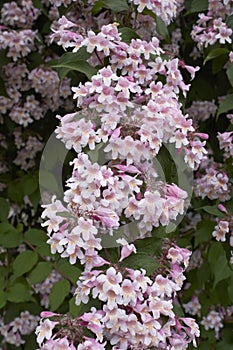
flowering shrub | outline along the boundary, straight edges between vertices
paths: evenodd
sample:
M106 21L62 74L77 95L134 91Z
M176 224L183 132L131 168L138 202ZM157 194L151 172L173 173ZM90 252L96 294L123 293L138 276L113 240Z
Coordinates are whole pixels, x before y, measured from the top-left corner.
M232 346L233 261L232 150L233 71L232 28L232 2L227 0L200 1L80 0L24 0L20 1L1 1L0 32L1 64L0 83L0 205L0 267L1 273L0 306L1 310L0 345L1 349L102 349L125 350L209 348L227 350ZM54 135L61 143L54 143Z

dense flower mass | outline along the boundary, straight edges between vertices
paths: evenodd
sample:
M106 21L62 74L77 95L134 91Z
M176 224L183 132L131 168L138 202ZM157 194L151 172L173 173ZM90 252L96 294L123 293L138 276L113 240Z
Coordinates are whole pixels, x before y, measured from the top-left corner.
M52 39L65 48L72 48L74 54L84 47L91 56L89 60L91 65L103 64L104 57L108 57L109 64L92 76L90 81L72 88L78 107L82 107L82 112L58 116L61 123L56 132L68 149L73 148L78 155L73 161L73 172L67 183L68 190L63 194L66 205L54 197L52 203L46 205L42 217L48 220L41 225L47 227L52 254L57 252L74 264L78 261L84 266L84 270L78 282L75 292L75 304L88 303L90 296L101 301L101 309L93 308L78 319L69 321L77 326L77 333L73 336L67 326L67 330L59 330L60 325L67 325L61 316L54 316L54 322L47 317L36 330L37 339L42 349L50 348L65 343L66 347L78 349L95 346L103 350L108 341L114 349L144 349L153 346L171 349L178 344L184 350L191 341L196 346L195 337L199 337L199 330L194 320L190 318L177 317L173 309L174 298L185 280L183 271L187 268L190 252L177 246L169 247L164 256L169 273L164 270L163 274L154 272L149 278L146 270L134 270L123 265L124 259L133 252L137 254L134 244L129 245L124 238L114 243L123 244L118 265L112 265L108 258L101 255L103 236L112 235L126 222L137 222L138 230L136 240L151 236L153 227L166 226L184 212L187 193L175 184L168 184L158 179L158 174L153 165L153 158L158 154L164 143L174 143L176 150L183 151L185 160L191 168L196 168L205 157L205 141L200 141L200 137L206 139L208 135L196 133L190 118L182 113L178 98L180 91L185 97L189 87L183 80L180 69L187 69L193 79L198 68L189 67L182 61L162 57L163 51L156 36L149 41L133 38L129 44L123 42L116 23L103 25L97 34L91 30L85 33L81 31L80 27L63 16L58 22L59 26L52 35ZM91 161L92 154L101 147L104 155L103 166ZM96 339L84 339L85 328L89 329L96 335ZM87 146L89 150L89 158L85 151ZM157 75L164 76L163 82ZM143 8L139 6L137 11L141 12Z
M102 310L93 309L67 324L66 316L47 314L55 319L51 322L49 317L40 323L36 331L39 344L43 343L45 339L50 340L40 347L44 349L53 344L65 342L73 349L78 337L79 344L77 349L81 349L87 345L85 334L85 327L96 335L96 340L89 338L89 342L101 349L105 349L105 339L109 340L114 349L146 349L153 346L169 349L173 349L174 344L179 343L184 349L191 340L196 345L195 337L199 337L199 328L192 318L178 318L173 311L173 299L182 286L184 279L183 271L187 267L190 253L187 249L182 249L177 246L172 246L167 251L165 257L170 273L165 277L159 274L148 277L145 270L136 270L122 266L115 267L111 266L104 271L96 270L85 272L78 282L78 286L75 292L77 306L82 302L87 303L91 292L93 299L97 298L103 302ZM70 327L75 324L78 332L73 336ZM65 328L59 330L61 326Z
M150 0L3 0L0 12L0 226L0 349L88 350L146 350L227 349L232 346L233 299L232 295L233 233L232 170L233 148L233 116L232 112L233 64L232 29L233 3L229 0L166 0L162 1Z
M127 164L131 164L134 157L134 163L137 164L157 155L163 143L175 143L176 148L185 150L185 160L191 168L196 168L205 157L206 152L204 148L205 141L201 142L193 127L191 118L182 114L178 97L180 90L185 96L190 87L184 83L179 67L184 68L194 77L199 68L194 68L186 65L177 59L169 60L160 58L163 52L160 48L158 39L154 38L149 42L134 38L129 45L121 41L116 24L104 26L97 35L89 30L86 40L81 34L77 34L71 30L74 25L64 17L60 21L60 29L53 34L53 38L60 39L59 43L63 45L61 40L64 35L72 39L67 43L69 47L74 47L73 52L86 45L88 52L93 53L98 52L105 56L109 56L110 65L99 70L97 74L92 76L91 81L72 88L78 106L87 106L93 111L88 111L87 117L92 119L96 126L94 131L94 126L89 119L87 123L83 119L75 121L75 116L69 115L61 119L61 127L57 129L59 137L64 139L68 148L72 147L78 152L87 145L94 150L94 144L101 141L108 144L105 151L111 151L111 158L116 159L127 160ZM96 110L100 119L100 128L97 129L94 110ZM164 76L166 83L164 84L160 81L156 81L158 74ZM80 144L77 133L80 128L79 133L83 135ZM151 55L156 55L155 61L150 60ZM117 71L121 71L121 76L116 75ZM74 127L76 132L70 135ZM68 127L68 135L65 134ZM89 140L85 136L89 134ZM149 131L147 125L151 126Z

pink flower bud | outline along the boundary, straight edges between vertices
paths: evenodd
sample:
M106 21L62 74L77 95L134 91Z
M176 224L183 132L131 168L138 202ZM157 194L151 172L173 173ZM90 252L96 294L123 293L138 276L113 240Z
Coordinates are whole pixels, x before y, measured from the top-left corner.
M233 247L233 235L231 235L230 240L230 246Z
M207 140L209 137L209 135L205 133L195 133L195 136L197 136L205 140Z
M228 213L228 212L226 208L221 204L219 204L218 207L219 210L226 213L227 215Z

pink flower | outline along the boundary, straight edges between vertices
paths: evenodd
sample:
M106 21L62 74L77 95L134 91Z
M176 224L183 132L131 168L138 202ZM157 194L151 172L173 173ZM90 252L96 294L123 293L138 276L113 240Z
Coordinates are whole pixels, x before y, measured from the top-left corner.
M45 339L49 340L52 336L52 332L54 328L58 322L54 322L49 320L50 319L45 319L43 322L41 319L40 325L37 327L35 332L37 336L37 342L38 342L40 346L41 344L44 340Z
M121 256L119 260L119 262L120 262L127 257L132 254L132 252L136 253L136 248L133 243L129 245L127 241L123 238L119 239L116 242L122 245L121 252Z

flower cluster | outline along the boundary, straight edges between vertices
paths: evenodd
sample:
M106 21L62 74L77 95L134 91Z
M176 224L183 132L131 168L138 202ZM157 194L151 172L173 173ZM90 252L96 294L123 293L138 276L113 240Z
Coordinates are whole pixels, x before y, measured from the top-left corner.
M63 80L61 87L57 73L54 71L42 68L36 68L29 72L25 63L9 63L3 67L4 75L6 79L6 89L8 97L1 96L1 112L4 116L8 111L10 117L15 123L26 127L31 123L44 117L48 110L56 110L61 103L71 94L69 87L71 81L67 78ZM28 94L25 100L24 96L25 92L29 93L33 87L37 96L36 99L35 94Z
M136 5L138 5L137 10L140 14L145 9L151 10L155 15L163 19L166 24L170 24L171 20L176 17L179 11L181 11L184 0L175 0L169 1L165 0L160 2L152 0L130 0L130 2L132 2Z
M22 144L18 143L18 145L20 149L18 150L16 158L14 160L14 164L19 165L23 170L27 170L31 168L35 165L36 154L42 150L44 146L42 142L38 140L38 138L34 136L29 136L25 144L21 143Z
M220 149L222 149L224 153L224 155L223 153L224 159L229 159L227 158L233 157L233 133L231 130L230 132L226 132L222 133L219 132L217 136L219 143Z
M48 69L34 68L30 73L25 63L9 63L3 67L4 76L6 80L5 86L8 97L0 96L0 110L3 123L9 116L12 121L23 128L15 128L14 135L15 143L17 151L17 155L13 162L23 170L27 170L33 167L35 163L35 155L43 149L43 135L39 136L38 134L30 136L23 130L31 124L45 117L46 113L50 110L55 111L71 93L69 88L70 82L68 78L60 84L57 73ZM34 87L34 94L32 91Z
M197 122L201 121L205 121L211 117L211 116L214 117L216 113L217 109L217 107L214 100L210 101L193 101L191 106L190 107L186 109L187 113Z
M159 46L159 41L155 37L149 42L134 38L129 45L122 42L116 24L102 26L100 33L96 34L92 31L88 31L86 37L79 33L72 31L75 25L64 17L59 21L60 27L53 35L63 47L74 47L73 52L85 46L87 51L95 56L102 63L103 56L108 56L110 65L99 70L97 74L92 77L91 81L72 88L78 106L87 107L91 109L88 114L89 119L93 119L96 125L95 130L90 122L76 121L70 116L63 117L61 126L58 130L62 138L70 124L75 130L84 128L85 132L91 129L91 140L93 149L95 143L101 141L108 144L105 151L110 151L113 159L119 158L123 160L127 158L127 163L132 163L128 150L130 146L132 156L138 155L137 163L155 156L159 151L163 143L174 143L177 149L185 149L185 160L191 168L195 169L205 157L205 141L201 142L200 137L206 139L206 135L197 134L188 115L182 114L178 97L180 91L185 95L190 87L184 83L179 67L188 69L193 79L198 67L194 68L186 65L177 59L168 60L160 58L162 51ZM96 110L100 119L100 127L97 128L96 120L92 116L96 116ZM157 79L158 75L162 75L166 80L165 84ZM156 55L155 61L151 60L151 55ZM70 135L69 140L76 137ZM126 155L121 151L125 149ZM121 75L116 74L121 71Z
M38 283L32 286L36 294L39 294L40 298L40 303L42 307L48 308L49 306L49 296L54 283L58 282L62 277L56 270L52 270L51 272L42 283Z
M195 315L200 316L201 305L197 296L193 296L191 300L187 303L183 304L183 306L185 310L185 312L191 315Z
M233 247L233 218L232 216L225 207L221 204L220 203L218 207L224 214L224 216L220 218L217 219L217 225L216 225L212 234L218 242L219 241L225 242L226 240L226 234L230 234L230 246ZM232 264L233 260L231 257L231 262Z
M9 57L13 59L13 61L17 61L18 58L27 56L31 51L35 50L35 47L34 42L36 38L36 32L33 31L29 29L23 29L18 32L14 30L11 30L7 28L4 30L0 26L0 49L8 49L8 52L7 57Z
M195 180L194 190L197 196L201 197L202 198L208 197L210 199L220 199L220 201L226 201L230 199L230 195L231 187L228 176L227 175L224 171L219 171L217 168L217 164L213 164L213 166L208 168L205 170L205 174L199 177Z
M185 83L180 70L185 68L193 79L198 68L188 66L181 60L168 58L160 47L158 38L154 37L150 40L132 39L129 44L123 42L116 23L103 25L97 34L92 29L86 32L82 27L63 16L53 28L52 39L65 48L70 48L74 53L84 49L90 55L89 64L98 68L98 72L92 76L91 80L72 88L80 112L59 116L60 124L56 129L57 137L65 143L67 149L74 149L78 156L72 161L73 169L72 175L67 182L67 189L64 194L65 205L54 196L51 204L44 205L43 219L48 219L41 225L47 228L52 253L58 253L64 258L69 258L70 264L75 264L77 260L85 267L75 289L76 304L88 303L90 299L98 299L101 303L100 309L96 308L74 320L68 322L65 316L53 315L42 321L36 332L41 349L51 349L61 344L71 349L97 348L105 350L106 342L114 349L146 349L153 346L169 349L186 349L190 341L196 345L195 337L200 335L194 319L178 317L173 310L176 294L181 288L185 278L183 273L188 265L190 252L175 245L169 246L164 254L161 271L156 271L149 277L146 270L127 268L123 260L136 250L134 244L130 244L122 237L115 242L121 245L121 254L116 264L112 264L107 252L103 255L103 238L108 234L113 235L121 227L132 222L137 223L138 231L133 237L127 236L128 240L137 240L150 236L154 227L166 226L184 212L187 193L177 186L160 180L152 160L161 150L163 143L172 143L192 169L196 169L206 155L205 142L208 136L196 132L189 117L182 113L179 94L186 96L189 86ZM97 152L101 153L101 165L92 161ZM97 338L86 337L85 329L92 331ZM71 332L67 324L73 325L77 331ZM104 66L104 61L107 57L108 65Z
M72 2L76 2L78 0L42 0L43 3L47 6L51 5L55 7L60 7L62 5L66 7L68 7L68 4L69 6Z
M83 328L87 328L96 335L96 339L87 339L91 344L96 345L98 349L105 349L106 340L110 342L114 349L147 349L152 346L171 349L179 345L180 349L185 349L190 341L195 343L195 337L199 335L199 330L193 319L177 317L173 310L173 299L182 286L184 279L183 271L187 268L190 255L189 251L175 245L166 250L165 257L167 268L171 270L166 277L160 274L154 274L149 278L144 270L136 270L122 266L112 266L104 270L94 270L82 273L82 277L78 282L78 286L75 292L77 306L82 302L88 303L89 294L103 302L102 310L92 308L90 312L84 314L69 324L76 323L77 333L73 334L69 328L66 331L64 319L55 318L53 322L46 318L36 330L39 344L45 339L49 340L40 349L52 349L56 343L65 342L70 345L70 349L83 349L87 346L87 340L82 343L85 338ZM80 344L76 348L76 341Z
M15 1L4 3L1 9L1 23L8 26L12 27L25 28L32 28L33 23L37 18L40 14L40 13L39 9L33 6L33 1L29 0L21 0L23 1L19 1L15 2Z
M218 312L214 310L211 310L203 319L200 323L204 326L205 330L213 329L215 332L216 337L219 338L219 332L223 327L223 323L224 315L222 312Z
M43 307L48 310L50 306L58 313L43 312L36 332L38 347L45 350L106 350L150 350L155 349L184 350L194 346L215 346L212 334L216 333L216 347L223 348L226 343L233 317L233 308L214 306L216 302L227 304L232 300L230 267L227 260L230 254L228 239L233 247L233 226L231 194L232 171L231 166L233 129L225 117L233 121L233 115L221 111L231 107L224 103L225 96L230 101L229 82L232 86L232 2L228 0L189 1L179 0L84 0L6 0L0 11L0 46L1 52L0 73L0 202L2 207L0 218L1 237L0 258L1 271L6 274L3 290L7 300L2 308L5 321L9 318L9 300L16 302L20 312L28 300L33 313ZM48 243L55 258L46 257L48 247L40 243L46 236L44 230L37 230L42 220L35 215L40 200L36 169L43 146L58 122L57 136L70 152L64 162L62 180L68 177L63 198L49 198L42 214L43 226L48 233ZM0 321L1 349L14 346L21 348L31 346L31 336L27 337L36 327L32 317L26 312L7 325ZM193 204L180 229L176 225L183 218L188 207L192 184L184 179L191 170L195 178ZM25 262L25 268L17 279L18 264L13 261L26 257L28 253L35 258ZM25 303L18 303L17 286L18 280L29 291L24 295ZM56 158L51 155L44 161L53 172L57 170ZM38 272L48 278L34 286L31 281ZM44 171L44 181L48 180L55 189L54 177ZM214 264L213 255L219 247L221 264ZM201 322L203 334L197 345L196 340L200 333L194 318ZM186 64L199 57L200 69ZM205 128L209 128L211 137L207 150ZM225 204L217 207L205 206L219 200ZM202 66L202 58L213 62L211 71L208 64ZM217 148L217 137L225 164L221 163L221 155ZM65 166L72 155L72 171ZM218 102L221 118L215 120ZM193 252L177 246L176 238L181 247L188 246ZM57 307L56 298L65 301ZM54 293L64 281L64 287ZM191 90L189 81L195 79ZM180 14L175 23L170 22ZM197 46L190 55L193 44ZM187 28L193 28L191 36ZM51 24L52 36L48 33ZM68 51L63 56L62 48ZM214 294L209 291L213 285Z
M4 165L4 159L8 159L9 153L5 156L7 148L12 147L11 143L15 141L16 151L11 153L14 157L10 162L17 168L27 171L35 166L38 155L43 149L44 140L47 136L43 132L40 136L40 127L34 125L40 120L46 117L49 111L54 112L60 108L69 111L72 105L68 98L71 94L70 87L70 79L65 78L60 82L57 72L53 71L47 65L39 66L43 61L46 62L56 57L56 54L47 50L48 45L42 36L38 35L37 22L42 14L42 8L37 8L33 1L29 0L4 2L1 9L0 18L0 47L3 53L0 70L1 80L0 113L0 124L4 124L8 126L8 132L2 126L4 133L13 133L18 125L22 127L20 130L20 138L15 137L13 138L9 137L5 143L1 142L0 147L4 148L2 160ZM35 132L26 130L29 126L32 130L35 126ZM1 186L1 191L6 187L4 183ZM36 64L32 61L37 55Z
M199 301L198 296L194 295L192 298L188 303L182 305L187 313L191 315L197 315L200 319L200 323L204 328L206 331L210 330L214 330L216 339L219 340L221 337L221 330L223 329L225 321L226 322L231 322L233 313L233 307L231 306L225 307L218 305L211 305L209 310L207 314L205 312L205 316L201 315L201 312L202 306Z
M210 45L214 45L218 40L220 44L231 43L232 41L231 37L232 33L232 29L228 27L225 21L226 16L230 16L233 12L232 7L232 1L228 0L208 0L208 10L207 14L202 13L198 15L199 18L196 23L193 27L191 34L193 40L197 43L197 48L201 49Z
M13 344L18 347L22 344L26 343L25 342L23 338L24 335L28 335L29 334L36 329L36 327L38 323L39 317L37 316L32 315L27 311L25 311L20 313L19 317L17 317L6 325L3 320L0 320L0 333L4 338L4 342L9 344Z

